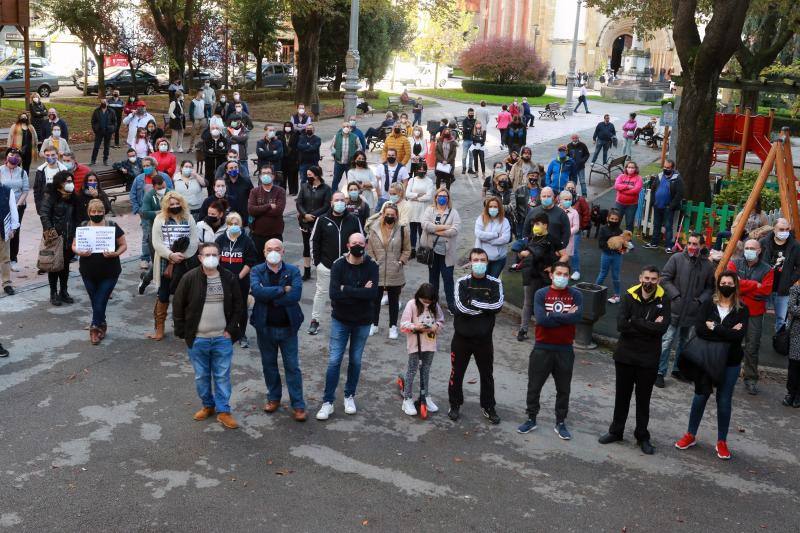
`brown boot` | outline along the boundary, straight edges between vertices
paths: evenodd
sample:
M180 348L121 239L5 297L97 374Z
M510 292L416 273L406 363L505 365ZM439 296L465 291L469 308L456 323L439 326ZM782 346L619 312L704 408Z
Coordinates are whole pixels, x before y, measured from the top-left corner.
M155 328L154 333L148 335L148 338L159 341L164 338L164 329L169 303L157 300L154 309L154 316Z
M89 331L90 335L90 341L92 345L99 345L101 338L101 331L99 327L91 326Z
M99 325L100 335L99 333L100 340L102 340L106 337L107 329L107 323L103 323Z
M217 416L217 420L224 426L229 429L237 429L239 426L237 422L233 416L229 413L219 413Z
M269 413L273 413L278 410L280 406L280 401L270 400L265 405L263 409L265 412Z
M300 422L304 422L306 421L307 417L306 413L304 409L301 409L297 408L299 409L294 409L293 417L295 421Z
M197 421L201 421L206 419L215 414L215 407L204 407L202 408L193 415L193 419Z

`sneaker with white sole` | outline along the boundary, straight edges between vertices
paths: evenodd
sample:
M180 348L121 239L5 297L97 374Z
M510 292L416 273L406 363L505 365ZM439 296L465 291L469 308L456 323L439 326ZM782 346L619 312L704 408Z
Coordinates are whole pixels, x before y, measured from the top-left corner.
M384 294L381 300L381 306L389 305L388 304L388 294Z
M333 403L325 401L316 415L316 420L327 420L334 412L334 407Z
M580 278L580 273L579 271L575 271L571 276L571 279L575 281L578 281Z
M357 411L355 402L353 396L344 398L344 409L345 413L351 415L356 414Z
M398 338L398 330L397 326L391 326L389 332L389 339L394 340Z
M620 301L620 297L617 295L615 295L607 299L607 301L611 304L618 304Z
M379 330L378 326L374 325L371 325L370 328L369 332L369 336L374 336Z
M20 272L21 270L21 268L16 261L11 261L10 263L10 267L11 271L16 272Z
M406 415L413 416L417 415L417 411L415 407L413 399L404 399L402 403L402 410Z
M430 396L426 396L425 399L427 407L429 413L433 413L438 412L439 409L437 405L435 404Z

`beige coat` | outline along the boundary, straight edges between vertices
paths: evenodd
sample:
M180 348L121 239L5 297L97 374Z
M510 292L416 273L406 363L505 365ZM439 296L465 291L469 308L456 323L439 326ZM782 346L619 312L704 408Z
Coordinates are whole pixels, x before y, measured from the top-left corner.
M168 259L171 252L165 243L162 237L162 227L165 221L164 215L160 213L155 218L152 227L152 231L151 235L154 252L153 271L153 281L156 289L158 289L161 278L161 264L160 259ZM188 216L185 220L190 229L190 244L184 255L188 259L196 254L198 247L198 237L197 228L193 217Z
M367 254L379 265L379 286L384 287L404 286L405 282L404 267L409 260L411 250L410 241L410 231L407 225L395 225L387 241L384 241L383 234L380 227L380 223L376 222L370 232L367 247Z
M458 246L458 239L461 222L458 212L455 208L451 208L451 213L445 224L452 226L438 238L440 242L444 241L446 247L445 262L447 267L454 266L457 260ZM421 222L422 228L422 234L419 245L432 247L435 239L437 235L434 233L436 224L435 222L437 211L435 207L429 206L425 212Z

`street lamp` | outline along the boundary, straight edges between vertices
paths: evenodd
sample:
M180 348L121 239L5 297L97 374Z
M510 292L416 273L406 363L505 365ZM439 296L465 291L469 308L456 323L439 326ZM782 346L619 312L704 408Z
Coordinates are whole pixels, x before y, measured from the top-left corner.
M569 69L567 76L566 111L568 115L572 115L574 106L573 94L576 77L576 56L579 30L580 14L582 0L577 0L577 7L574 31Z
M359 78L358 74L360 58L358 47L359 2L359 0L351 0L351 6L349 36L349 47L345 58L346 70L346 74L344 102L344 115L345 119L356 114L357 96L357 91L359 87Z

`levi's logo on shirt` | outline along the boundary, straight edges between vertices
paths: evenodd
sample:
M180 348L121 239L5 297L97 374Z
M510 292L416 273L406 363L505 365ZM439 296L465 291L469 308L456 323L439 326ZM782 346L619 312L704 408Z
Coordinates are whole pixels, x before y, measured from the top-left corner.
M239 264L243 263L243 251L224 251L220 252L220 262L231 264Z

